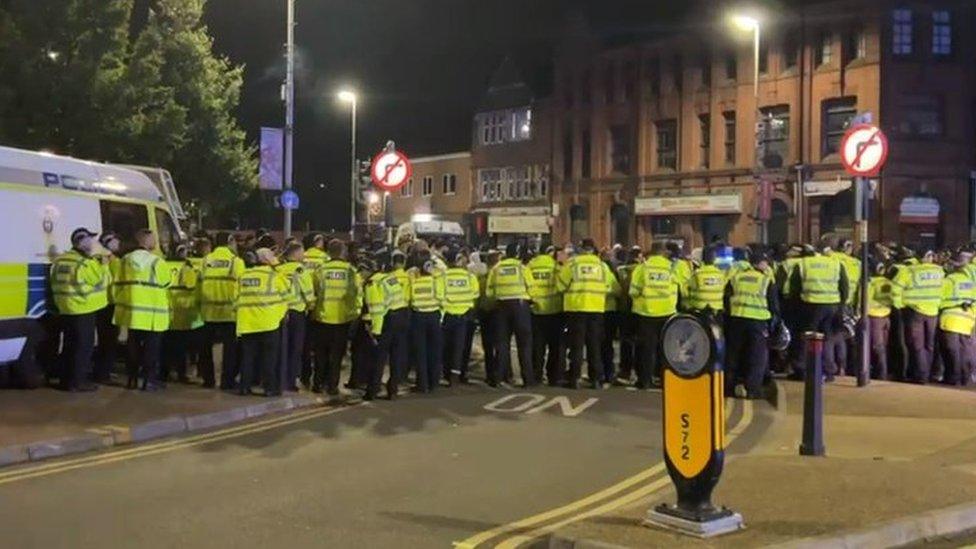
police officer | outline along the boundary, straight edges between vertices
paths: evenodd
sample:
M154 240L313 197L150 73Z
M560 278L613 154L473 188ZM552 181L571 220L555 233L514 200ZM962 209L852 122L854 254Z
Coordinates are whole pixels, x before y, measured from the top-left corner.
M484 261L482 265L468 268L475 268L481 290L481 295L477 303L476 312L482 347L484 355L484 364L486 377L497 370L496 333L495 311L497 307L497 302L494 298L487 295L487 286L488 274L500 260L500 254L495 250L486 250L481 257ZM474 334L470 332L470 336L473 341Z
M635 268L630 285L629 294L633 301L632 310L637 317L637 332L641 347L638 367L636 388L647 389L661 384L660 335L666 321L675 314L678 301L681 279L675 275L673 261L666 255L667 251L664 242L653 242L649 255L645 262Z
M164 260L153 252L157 247L156 237L150 229L143 229L135 233L137 248L123 257L119 278L116 282L116 307L113 321L117 326L128 330L127 345L127 388L136 389L141 364L142 386L143 391L155 391L166 387L158 378L162 336L169 328L170 316L168 289L171 282L171 273Z
M121 260L119 256L121 244L120 240L114 232L106 232L101 235L99 242L105 252L102 258L103 263L106 263L110 281L107 292L108 306L98 311L96 322L98 346L95 350L95 356L93 377L95 382L104 383L109 383L116 359L119 331L112 321L114 314L114 289L111 282L118 279L120 272Z
M853 256L854 244L850 239L843 238L838 241L838 252L834 254L844 267L849 286L848 297L845 303L849 314L856 315L860 310L861 260ZM853 375L856 342L857 337L848 339L840 344L844 346L844 363L838 365L840 371Z
M315 305L315 293L312 272L305 267L304 250L301 244L294 242L286 246L283 256L284 261L276 266L276 270L288 281L290 290L282 344L284 351L284 365L281 383L283 390L294 392L298 390L296 380L300 376L306 340L306 315Z
M899 289L892 285L891 289L892 295L892 310L890 316L891 324L889 342L889 352L890 374L894 379L904 381L909 378L909 357L905 324L901 308L895 307L894 296L896 292L900 294ZM905 246L893 245L893 261L886 271L886 277L893 281L898 278L901 272L918 263L913 250Z
M415 259L419 265L411 270L409 301L411 310L410 319L410 340L413 345L412 361L416 374L416 382L417 390L422 393L430 393L439 386L441 375L443 344L441 323L445 293L443 276L439 271L428 249L424 248L417 251Z
M511 360L510 347L512 335L515 336L522 380L525 386L535 385L531 360L531 315L529 307L528 280L529 274L519 258L519 247L515 242L506 247L506 257L500 261L489 271L486 284L486 297L495 300L495 309L493 317L495 336L495 367L486 372L488 385L496 388L500 382L505 381L511 370Z
M334 239L329 241L327 248L330 259L315 271L313 278L316 303L312 316L314 336L316 340L314 378L312 384L313 392L320 393L325 389L328 395L335 396L339 394L338 386L341 370L341 363L347 349L353 321L357 319L363 306L362 279L356 268L347 261L347 245L340 240Z
M63 390L87 392L97 390L97 386L89 381L96 330L96 318L99 311L107 306L107 289L110 279L107 266L95 256L95 233L83 228L73 230L70 239L72 248L56 258L52 264L50 278L54 301L59 313L64 336L61 364L60 385Z
M942 288L945 275L943 269L934 263L935 253L929 249L923 256L922 261L900 270L892 281L892 299L894 307L900 309L908 350L910 374L907 379L919 384L924 384L928 382L934 356L935 333L938 320L939 306L942 299Z
M258 369L259 370L265 396L280 396L282 391L282 381L278 376L280 355L281 325L287 312L291 294L287 279L274 269L275 255L270 248L259 248L253 252L249 251L244 253L246 268L240 277L236 301L236 333L240 340L241 362L238 395L249 395Z
M564 319L562 313L562 296L557 287L557 275L559 266L556 259L556 249L551 246L544 253L537 255L528 262L527 267L530 275L529 294L531 299L532 345L532 354L533 376L535 380L542 381L544 374L550 386L555 386L560 383L565 364L565 346L563 342Z
M409 373L410 367L408 336L408 330L404 328L403 332L393 332L390 351L390 361L391 367L399 377L398 383L403 383ZM410 297L410 276L406 269L407 255L402 251L395 249L389 257L389 266L388 273L395 277L403 290L405 301ZM410 317L410 308L405 304L401 315L405 326L409 327Z
M891 327L890 318L892 306L891 294L892 282L884 276L885 266L882 262L877 261L872 269L875 274L869 279L868 292L868 315L870 338L870 347L872 371L872 378L884 380L888 379L888 350L889 336Z
M823 333L829 339L835 332L834 325L838 316L842 313L841 304L847 302L849 287L845 270L840 262L835 258L817 253L813 247L807 247L790 276L790 297L793 303L798 303L801 317L804 321L801 330ZM827 381L832 381L838 372L835 354L829 346L825 345L823 358L824 370ZM802 379L805 371L803 360L802 349L798 346L794 349L793 366L793 379Z
M324 234L315 232L307 234L304 240L304 244L305 250L303 258L304 268L311 273L312 273L330 259L325 250L326 243Z
M621 288L616 270L626 259L626 254L621 245L617 244L609 251L603 261L613 275L613 285L612 292L607 294L605 301L604 314L604 329L601 341L601 360L602 368L600 381L605 384L610 384L616 380L615 354L614 343L620 333L621 321Z
M390 326L391 315L401 315L406 306L406 298L398 280L389 273L389 257L380 254L380 265L372 261L360 263L360 273L366 280L364 291L364 300L367 312L363 323L369 340L366 350L368 354L363 369L365 389L364 400L373 400L378 394L385 366L390 357L391 340L395 327ZM391 401L397 397L399 377L391 363L387 384L387 396ZM405 324L400 329L406 328ZM395 306L396 310L390 310Z
M376 393L381 380L384 366L388 361L390 367L387 382L387 393L390 401L397 397L399 385L404 377L403 371L407 370L409 341L409 318L408 296L397 272L397 265L402 267L403 261L394 262L394 258L403 254L395 251L392 255L385 252L380 253L378 264L384 275L382 279L383 286L385 313L375 356L372 363L377 369L372 371L369 379Z
M702 250L702 265L694 271L688 281L687 296L685 300L686 309L692 312L704 312L709 311L717 315L724 310L724 292L727 281L725 273L715 265L716 249L710 245Z
M976 286L966 269L971 256L963 251L957 254L949 264L951 271L944 279L939 321L941 351L945 372L944 381L950 385L967 385L970 379L970 362L967 355L970 348L969 342L976 327L976 310L972 307L976 299Z
M245 268L244 262L237 255L237 241L230 232L220 232L215 237L216 248L204 258L201 274L201 311L205 324L205 339L200 361L200 371L204 387L211 388L215 385L214 345L222 344L221 377L220 388L224 390L233 390L237 389L238 359L238 343L236 333L236 313L234 307L237 297L239 279Z
M604 332L604 316L607 295L619 291L619 285L613 272L596 254L596 246L592 239L587 238L580 243L580 253L572 258L560 269L556 286L563 295L563 303L569 335L569 370L566 385L572 389L578 388L585 344L589 378L592 389L604 387L605 374L601 355Z
M726 365L729 370L725 373L726 394L742 398L763 398L762 384L768 369L768 338L771 326L779 318L778 295L773 278L767 275L768 259L763 253L756 253L751 256L750 266L736 271L730 278L724 293L724 308L729 312L725 331L727 344Z
M195 354L200 344L200 333L204 323L200 310L199 272L188 259L188 247L184 244L178 244L171 259L166 265L170 269L171 283L169 287L170 323L169 331L164 336L162 379L167 381L170 370L175 371L179 382L188 384L187 367L187 359L190 354Z
M639 246L634 246L629 250L625 263L617 268L617 275L621 288L618 306L620 313L620 348L620 365L617 376L613 383L617 385L629 385L638 360L637 317L633 312L633 302L629 294L630 284L634 269L643 262L643 252Z
M480 295L480 287L477 277L467 270L468 259L466 255L455 250L447 250L443 256L449 267L444 274L444 315L442 324L444 348L444 377L448 385L452 385L454 373L457 373L462 384L468 384L468 365L464 358L465 345L470 325L473 321L473 313L475 304Z

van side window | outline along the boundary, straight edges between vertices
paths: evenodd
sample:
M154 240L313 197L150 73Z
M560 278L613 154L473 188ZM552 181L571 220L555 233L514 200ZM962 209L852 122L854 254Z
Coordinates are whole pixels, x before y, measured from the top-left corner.
M169 213L164 210L157 208L155 211L159 246L165 256L169 257L173 252L173 247L180 240L174 223Z
M102 233L110 231L117 234L121 242L121 253L127 253L136 248L135 235L136 231L149 227L147 207L143 205L107 200L100 200L100 205L102 221Z

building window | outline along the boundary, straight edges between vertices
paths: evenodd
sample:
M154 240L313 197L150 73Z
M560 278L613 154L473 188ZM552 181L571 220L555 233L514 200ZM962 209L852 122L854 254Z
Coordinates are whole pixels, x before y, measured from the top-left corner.
M913 40L914 36L913 13L910 9L904 9L902 8L893 10L893 24L892 28L893 52L896 55L911 55L913 52Z
M433 182L433 176L424 176L422 183L422 196L427 197L432 196Z
M724 131L724 160L726 165L735 165L736 159L736 113L733 111L725 111L723 114L725 133Z
M631 131L629 126L625 125L614 125L609 128L609 149L608 151L611 173L629 174L631 170Z
M501 170L497 169L483 169L478 171L478 176L481 193L481 199L485 202L492 202L502 200Z
M832 59L832 35L828 32L822 32L819 36L817 47L815 51L815 64L817 67L831 63Z
M479 120L481 141L482 145L492 145L510 142L524 141L531 138L531 107L495 111L478 114Z
M937 56L950 56L952 53L952 36L951 15L949 11L943 10L937 10L932 13L933 26L932 33L932 53Z
M406 184L400 188L400 197L412 197L413 191L414 182L413 178L409 178Z
M675 234L675 218L668 216L654 216L650 218L650 231L652 236L661 235L671 235Z
M724 62L724 66L725 78L731 80L735 80L737 77L737 60L734 52L731 52L726 55Z
M572 242L578 242L584 238L589 237L589 230L586 209L583 205L576 204L569 207L570 229L570 237Z
M452 195L456 194L457 188L457 179L456 174L444 174L442 177L442 193L446 195Z
M824 101L822 105L822 156L826 157L830 155L839 153L840 143L852 120L856 115L856 98L843 98Z
M897 99L897 110L901 115L897 127L899 133L908 137L932 138L943 135L944 127L944 121L942 103L938 97L927 95L905 95Z
M710 113L699 114L698 120L699 122L699 140L700 148L699 163L702 168L708 168L710 163Z
M657 155L657 164L659 168L677 170L677 124L675 119L656 121Z
M570 123L564 124L563 133L562 151L563 155L563 180L570 180L573 176L573 142L572 127Z
M700 60L701 74L701 79L703 87L710 87L712 80L712 66L711 57L707 55L703 55Z
M605 103L609 104L613 103L617 100L616 85L616 63L610 62L606 67L604 76L605 78Z
M581 131L581 174L582 178L591 178L591 150L592 146L591 139L591 133L588 128Z
M532 119L532 110L528 107L513 110L512 114L513 120L513 132L512 141L523 141L531 139Z
M799 49L796 37L791 32L785 39L783 47L783 66L784 70L789 70L794 68L798 65Z
M758 67L760 74L768 74L769 56L769 47L768 42L764 36L761 36L761 40L759 52Z
M789 157L790 111L788 105L762 108L762 115L764 122L764 133L761 140L762 146L759 157L763 167L770 168L782 168Z
M584 105L590 105L592 101L592 74L590 70L585 70L581 78L581 103Z
M844 63L846 65L855 60L866 58L866 36L864 30L860 28L856 28L845 34L845 41L843 49Z
M638 77L637 72L637 67L634 61L628 61L624 64L623 75L623 97L624 101L629 102L635 97Z
M660 64L658 58L654 57L647 60L645 67L651 96L661 95Z
M681 56L675 55L672 61L672 80L674 89L678 91L682 90L683 78L683 66Z

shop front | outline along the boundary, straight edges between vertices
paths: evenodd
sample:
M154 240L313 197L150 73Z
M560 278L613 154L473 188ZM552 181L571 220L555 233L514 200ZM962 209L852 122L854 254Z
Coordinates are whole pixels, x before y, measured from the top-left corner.
M734 242L738 234L737 228L743 212L743 200L741 192L722 194L676 195L652 197L639 197L634 199L634 214L640 218L644 233L652 240L664 238L683 242L686 248L702 246L714 242Z
M926 249L935 249L941 242L941 237L939 233L939 228L941 208L940 203L936 198L924 195L916 195L903 198L899 207L899 241L920 251Z
M512 242L523 241L544 244L549 242L551 230L551 218L548 207L526 207L524 208L494 208L486 210L487 218L486 226L489 239L495 246L503 246Z
M850 178L839 176L835 179L804 181L803 188L806 226L804 234L809 236L808 241L816 243L821 236L830 234L845 237L852 237L854 232L854 194Z

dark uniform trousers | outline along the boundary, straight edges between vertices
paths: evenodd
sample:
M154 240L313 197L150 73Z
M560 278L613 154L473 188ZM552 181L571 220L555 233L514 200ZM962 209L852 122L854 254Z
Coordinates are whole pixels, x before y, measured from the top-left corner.
M604 374L601 354L604 335L604 313L570 312L566 314L566 319L569 337L569 369L567 381L574 385L578 383L581 373L585 344L589 379L590 383L599 383L603 381Z
M240 339L241 363L240 371L241 379L240 390L242 394L249 392L253 384L258 371L260 371L261 381L266 395L275 395L281 393L281 385L278 374L279 369L281 329L247 334L242 335Z
M96 312L86 314L72 315L62 315L60 318L64 339L61 357L61 366L59 376L61 388L66 389L75 388L87 383L91 373L92 361L96 332Z
M888 378L888 362L887 358L889 339L889 332L891 324L889 317L869 317L870 343L872 378L884 380Z
M619 369L617 375L620 379L629 380L633 374L638 359L637 328L637 321L638 315L628 312L621 312L619 329L620 339L620 345L619 350L620 356Z
M470 313L459 315L445 314L442 322L443 338L443 352L444 378L450 382L455 373L467 380L468 364L464 359L465 349L470 322Z
M650 388L653 379L660 380L662 373L662 363L660 343L661 333L664 325L671 316L652 317L638 316L637 325L637 337L640 343L640 357L637 370L637 388Z
M623 313L616 311L608 311L604 313L604 333L601 346L601 358L603 370L600 381L610 383L616 378L616 370L614 360L614 341L618 339L621 328Z
M128 333L127 348L127 370L130 382L141 374L145 385L150 385L159 382L159 365L163 332L156 332L130 329Z
M205 324L205 342L200 357L199 369L205 385L213 385L215 381L215 371L214 348L217 343L222 344L221 376L220 389L231 390L237 387L236 380L239 368L238 355L238 343L236 333L236 322L214 322Z
M406 334L408 330L408 312L406 308L401 310L387 312L384 319L384 324L382 332L375 342L371 342L371 356L366 367L366 394L370 397L374 397L378 394L386 364L390 365L389 374L387 380L387 394L392 397L396 395L401 377L400 370L403 366L402 362L394 357L394 342L399 338L406 339Z
M285 361L281 383L282 389L292 391L297 391L296 379L301 375L305 353L306 327L306 315L301 312L290 310L286 316L283 342Z
M908 365L909 359L904 314L903 310L893 309L890 316L889 343L888 350L889 370L889 374L892 379L902 381L907 380L909 375Z
M726 322L726 356L725 391L730 396L735 385L743 383L750 398L760 398L762 394L762 385L768 366L768 321L731 317Z
M97 382L106 382L110 380L110 375L114 367L117 353L119 330L112 321L114 314L114 305L110 304L96 313L96 328L98 344L95 353L93 379Z
M440 383L443 345L443 337L441 323L441 315L440 311L427 312L411 311L410 328L410 340L413 345L413 365L416 371L416 381L418 389L422 392L429 392L437 388Z
M496 335L495 341L496 357L494 370L488 372L488 383L497 383L503 380L508 380L512 375L510 346L513 333L515 337L521 377L524 385L531 386L536 382L533 376L531 357L532 338L531 327L531 315L528 301L517 299L498 301L494 316Z
M398 315L396 321L402 328L394 331L391 335L390 347L389 351L390 355L389 359L391 367L391 372L395 371L398 385L405 382L409 368L409 352L410 348L409 339L409 330L411 315L411 311L407 308L397 311Z
M936 328L938 323L938 317L921 314L906 307L902 312L905 334L908 345L909 365L911 375L906 377L918 383L927 383L928 381L934 355L935 337Z
M320 390L324 388L331 395L338 395L338 386L340 378L342 360L348 347L351 323L337 324L313 323L316 341L315 352L315 364L314 379L312 383L313 390Z
M838 375L844 375L848 361L848 348L844 333L835 329L828 333L825 339L824 350L824 372L829 378Z
M315 348L314 337L305 337L302 350L301 366L299 376L301 384L307 388L311 386L311 381L315 363L314 358L315 353L314 348ZM306 315L306 332L312 333L312 327L309 323L310 321Z
M487 378L493 375L497 368L496 336L496 325L494 316L495 310L478 309L477 314L478 322L478 326L484 357L484 365L486 377ZM472 329L471 336L473 342L474 333Z
M832 345L828 344L830 338L834 331L834 321L838 306L834 304L815 304L801 303L799 307L801 332L809 331L822 333L826 337L822 357L824 374L833 375L837 373L837 363L835 359L835 351ZM805 374L806 368L806 352L803 344L800 343L793 347L792 367L795 376L802 379ZM799 336L793 340L803 340Z
M945 368L945 383L952 385L967 385L971 377L970 362L967 355L970 346L966 341L970 336L951 332L940 331L940 347L942 358Z
M366 387L369 379L369 364L373 359L374 349L375 345L374 340L369 330L368 324L357 320L352 328L353 334L351 339L350 348L351 369L349 379L346 385L349 388L355 388L362 389Z
M532 354L533 376L535 380L541 382L544 374L549 385L554 386L560 383L564 374L566 355L566 346L563 339L564 323L564 315L560 313L540 315L533 314L531 318L532 326Z
M202 328L192 330L172 330L165 332L163 337L162 360L160 375L160 379L164 381L168 380L170 372L175 372L182 383L188 381L187 368L188 359L192 356L198 355L202 337Z

